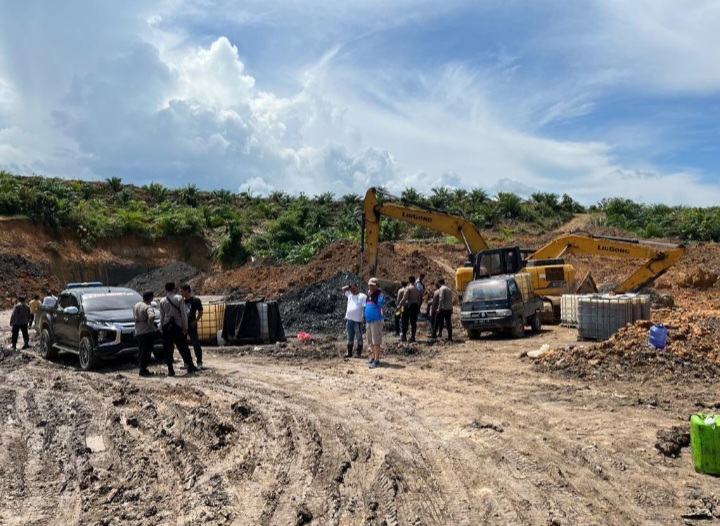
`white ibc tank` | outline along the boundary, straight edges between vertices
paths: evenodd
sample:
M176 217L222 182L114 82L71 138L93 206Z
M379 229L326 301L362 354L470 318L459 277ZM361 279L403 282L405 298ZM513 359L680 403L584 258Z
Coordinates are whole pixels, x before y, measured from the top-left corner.
M630 294L617 296L605 295L601 296L597 295L581 296L577 297L577 317L578 335L582 338L605 340L627 324L640 320L650 320L650 306L649 297Z
M569 327L578 327L578 298L583 297L580 295L575 295L567 294L561 296L561 325Z

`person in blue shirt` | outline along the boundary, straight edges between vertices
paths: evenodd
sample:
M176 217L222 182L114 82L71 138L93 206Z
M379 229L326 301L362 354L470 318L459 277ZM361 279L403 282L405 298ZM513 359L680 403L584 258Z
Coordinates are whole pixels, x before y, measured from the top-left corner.
M384 318L382 309L385 299L385 293L379 288L377 278L373 277L368 280L368 291L364 314L367 330L367 336L368 344L371 350L371 358L369 362L369 367L374 368L380 366L380 359L379 359L384 323Z

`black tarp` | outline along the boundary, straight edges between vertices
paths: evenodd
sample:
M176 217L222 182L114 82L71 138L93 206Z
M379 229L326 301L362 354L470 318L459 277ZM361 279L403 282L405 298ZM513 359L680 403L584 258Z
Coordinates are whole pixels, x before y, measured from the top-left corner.
M223 339L229 344L273 343L279 341L286 341L286 339L278 305L276 301L261 302L248 301L226 304L223 322L222 335Z

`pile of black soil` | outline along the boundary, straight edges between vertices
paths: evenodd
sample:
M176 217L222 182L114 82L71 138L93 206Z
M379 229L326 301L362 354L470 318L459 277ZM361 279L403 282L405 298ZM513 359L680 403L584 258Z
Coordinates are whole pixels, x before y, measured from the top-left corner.
M30 300L35 293L40 295L55 281L44 268L19 255L0 254L0 283L2 283L2 290L0 290L0 308L9 308L13 306L19 296L25 296Z
M137 291L142 292L147 290L151 290L158 296L165 294L165 284L168 282L174 282L179 289L180 285L187 282L192 278L198 275L202 271L184 262L175 261L135 277L123 285Z
M284 328L289 332L297 331L314 332L335 332L344 330L344 322L347 305L347 299L341 291L342 286L359 282L362 292L366 292L364 282L360 277L348 270L343 270L330 278L316 282L283 295L277 298ZM384 310L387 330L391 325L394 313L394 299L388 297Z
M44 269L37 265L18 255L0 254L0 281L11 282L18 277L23 274L35 277L43 277L45 273Z

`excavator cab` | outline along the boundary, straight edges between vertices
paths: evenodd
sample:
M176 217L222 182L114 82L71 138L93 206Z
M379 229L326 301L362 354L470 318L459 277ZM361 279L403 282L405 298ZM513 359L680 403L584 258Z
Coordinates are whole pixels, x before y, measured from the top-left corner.
M522 254L520 248L516 246L497 249L482 250L475 255L475 261L473 267L473 278L477 279L506 274L516 274L523 266Z

